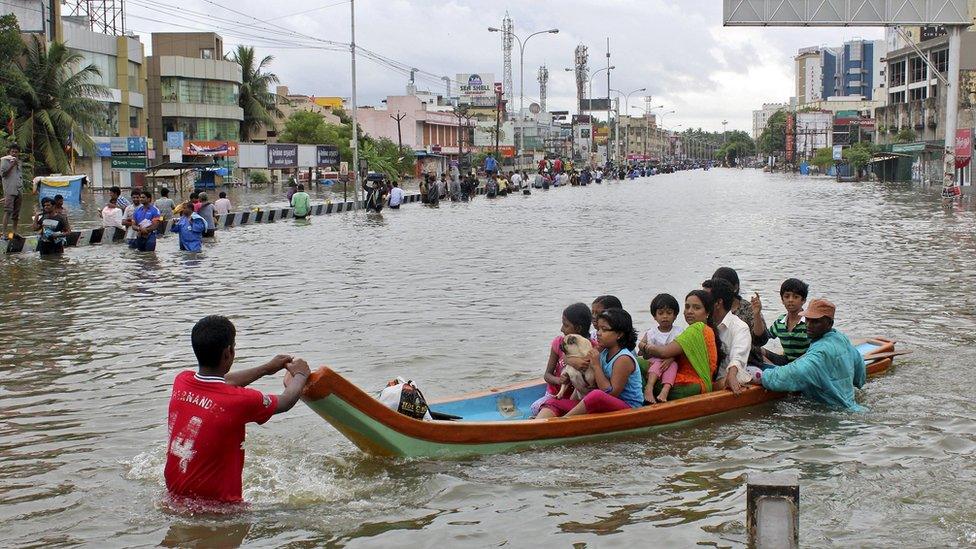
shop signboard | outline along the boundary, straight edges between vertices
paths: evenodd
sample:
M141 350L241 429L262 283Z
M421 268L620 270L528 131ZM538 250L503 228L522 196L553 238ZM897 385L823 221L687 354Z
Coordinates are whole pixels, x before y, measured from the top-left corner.
M111 169L117 171L145 171L147 166L147 160L145 156L112 156L111 161Z
M267 164L269 169L298 168L298 145L290 144L267 144Z
M184 156L217 156L221 157L238 155L238 142L230 141L200 140L190 140L184 142L182 146Z
M340 159L339 150L337 146L329 145L316 145L316 166L320 168L323 167L335 167L339 165Z
M958 170L967 166L971 160L973 147L972 136L972 129L966 128L964 129L957 129L955 144L955 165Z
M166 137L166 149L178 149L182 150L184 146L184 132L167 132Z
M490 97L494 95L494 73L458 73L457 80L460 90L460 99L461 103L469 103L472 99Z

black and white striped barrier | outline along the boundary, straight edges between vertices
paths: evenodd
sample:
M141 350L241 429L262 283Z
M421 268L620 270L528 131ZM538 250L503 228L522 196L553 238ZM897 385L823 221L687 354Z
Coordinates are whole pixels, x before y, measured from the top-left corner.
M220 217L216 224L216 228L229 228L237 226L252 224L269 223L294 217L294 208L256 208L252 211L232 212ZM126 230L110 227L104 228L85 229L68 233L66 247L77 247L102 244L125 243ZM310 215L325 215L363 208L363 201L347 201L341 202L311 205ZM39 237L35 235L25 236L16 235L13 239L8 240L4 253L9 254L36 251ZM157 236L168 236L175 220L171 219L157 230ZM404 195L403 203L421 202L420 194Z

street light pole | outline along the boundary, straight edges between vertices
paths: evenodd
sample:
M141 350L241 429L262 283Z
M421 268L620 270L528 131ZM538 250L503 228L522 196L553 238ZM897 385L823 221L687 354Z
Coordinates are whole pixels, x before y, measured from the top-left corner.
M357 103L356 80L356 56L355 33L355 0L350 0L351 18L351 40L350 44L351 60L351 88L352 130L352 139L351 146L353 153L353 179L355 196L361 196L361 191L359 183L359 165ZM364 196L359 200L364 200Z
M524 145L524 119L523 115L524 103L524 48L528 41L535 35L548 33L555 34L559 32L557 28L532 33L523 40L513 32L512 35L519 44L520 52L520 102L519 104L517 142L516 144L518 161L521 164ZM500 29L493 27L489 27L488 32L500 32ZM516 165L516 170L520 167Z
M605 70L609 72L609 70L614 70L616 66L610 66L610 67L598 69L592 74L589 80L588 87L589 98L588 99L588 112L593 112L592 105L592 100L593 96L592 89L592 84L597 74ZM592 122L592 115L591 115L590 153L593 154L595 143L595 133ZM607 125L609 133L609 119L608 117ZM609 90L608 92L608 98L609 96Z

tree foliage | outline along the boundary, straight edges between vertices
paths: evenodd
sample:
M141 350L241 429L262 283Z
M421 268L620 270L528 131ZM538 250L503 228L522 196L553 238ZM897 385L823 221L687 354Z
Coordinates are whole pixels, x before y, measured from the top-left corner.
M833 158L833 151L831 147L818 148L810 162L812 164L818 167L822 170L826 170L835 162Z
M336 131L330 131L329 126L323 117L313 112L307 111L296 111L289 116L285 123L285 129L278 136L279 141L285 143L310 144L338 144L331 141L336 137Z
M729 165L737 164L739 159L756 154L756 145L753 139L746 132L739 130L734 130L729 132L725 139L725 143L718 149L717 156Z
M243 110L243 119L240 124L240 141L247 141L263 125L267 127L274 127L275 117L284 116L276 104L276 95L270 88L279 83L279 79L274 73L266 72L266 68L273 62L274 56L266 56L257 62L253 47L239 45L235 51L225 56L227 60L235 62L242 68L242 82L240 86L239 105Z
M915 131L910 128L903 128L897 132L894 138L894 142L899 144L906 143L910 143L916 141L916 135Z
M757 146L759 151L765 155L773 155L785 151L786 145L786 131L787 113L784 109L775 113L768 119L765 127L758 140Z
M843 150L843 158L845 162L849 163L854 170L859 173L861 169L869 163L873 155L875 147L870 142L859 142Z
M93 155L95 145L88 133L104 124L105 106L96 99L107 95L107 88L97 83L101 73L95 65L79 66L83 56L70 50L63 43L54 42L47 46L42 38L32 36L31 41L19 63L21 76L15 94L10 99L16 111L14 138L39 164L38 168L53 172L67 172L69 168L69 155L71 146Z

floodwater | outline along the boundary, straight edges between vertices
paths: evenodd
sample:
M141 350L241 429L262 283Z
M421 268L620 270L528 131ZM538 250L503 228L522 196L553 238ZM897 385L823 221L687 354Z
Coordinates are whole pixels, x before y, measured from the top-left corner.
M55 260L26 254L0 259L0 545L433 547L482 546L743 546L746 477L752 471L793 471L801 476L801 541L804 546L947 546L976 544L976 443L970 373L976 360L974 204L943 206L935 191L718 169L572 188L429 208L414 204L378 217L359 212L228 229L198 257L181 255L173 238L162 239L155 255L141 255L114 245L76 249ZM617 294L643 328L650 327L649 300L659 291L682 297L722 264L738 268L746 295L760 291L769 321L781 311L777 289L786 276L808 280L812 296L826 296L838 304L838 328L853 336L885 335L911 351L888 375L871 381L858 398L871 411L853 416L791 398L643 436L453 461L370 459L303 405L247 432L244 488L251 509L224 517L177 515L162 506L168 390L177 371L194 366L188 335L194 321L212 312L229 315L238 327L237 367L253 366L279 352L298 354L314 365L328 364L365 388L378 389L397 374L416 380L430 398L502 385L541 375L563 306L607 293ZM255 387L279 392L281 378L264 378Z

